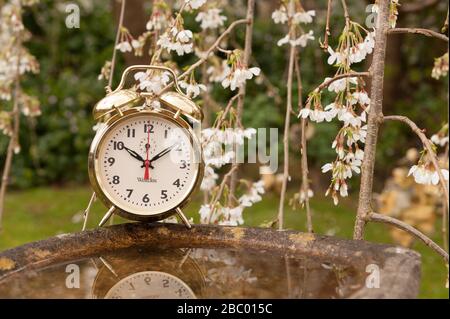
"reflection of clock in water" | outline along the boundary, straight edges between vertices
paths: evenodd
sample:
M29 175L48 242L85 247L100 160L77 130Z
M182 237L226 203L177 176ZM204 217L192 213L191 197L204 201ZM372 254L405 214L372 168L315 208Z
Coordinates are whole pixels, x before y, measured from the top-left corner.
M120 299L187 299L200 298L204 295L205 283L205 277L197 262L189 256L190 250L141 247L135 247L116 251L97 259L99 269L93 284L92 291L93 298Z
M120 299L124 298L131 299L190 299L196 298L195 294L189 286L179 278L167 273L155 271L143 271L145 272L136 273L121 280L110 289L106 294L105 299Z

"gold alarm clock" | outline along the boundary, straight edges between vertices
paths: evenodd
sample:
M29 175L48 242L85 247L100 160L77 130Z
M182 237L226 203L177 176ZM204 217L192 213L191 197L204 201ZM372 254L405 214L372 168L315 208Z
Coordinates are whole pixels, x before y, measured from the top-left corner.
M204 167L201 152L201 144L194 128L199 127L203 116L201 109L180 90L176 75L171 69L160 66L135 65L125 69L118 87L95 105L93 112L94 119L101 124L91 144L88 163L90 181L95 194L108 209L100 224L101 227L114 213L130 220L143 221L155 221L164 219L176 213L189 228L190 224L180 209L188 202L190 196L201 182ZM157 95L123 88L127 77L131 72L145 68L151 72L169 72L173 77L173 90L168 90L170 86Z

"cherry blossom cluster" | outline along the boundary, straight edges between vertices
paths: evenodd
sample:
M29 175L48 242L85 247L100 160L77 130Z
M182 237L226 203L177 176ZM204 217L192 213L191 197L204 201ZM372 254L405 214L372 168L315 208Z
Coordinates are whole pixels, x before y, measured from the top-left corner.
M230 88L231 91L235 91L235 90L240 88L244 85L246 81L251 79L255 76L259 75L261 71L259 67L254 67L248 68L248 66L244 64L242 60L242 56L243 52L241 50L235 49L228 57L227 63L229 67L224 69L223 78L221 83L224 88Z
M364 155L363 147L367 133L367 115L370 108L370 99L364 88L365 84L361 77L352 76L353 71L352 66L365 60L368 55L372 53L375 46L374 31L370 31L348 18L339 39L337 47L333 49L330 45L326 48L329 55L327 62L338 69L333 77L327 77L321 86L310 93L305 106L299 113L299 117L317 123L330 122L336 119L343 124L331 145L337 155L335 160L322 166L322 173L331 172L331 183L325 195L331 195L335 204L339 203L339 196L344 197L348 196L348 187L347 180L360 173L360 169ZM322 98L325 88L331 94L335 95L334 100L323 107Z
M413 165L409 171L408 176L413 176L415 182L419 184L430 185L438 185L440 178L438 172L433 164L430 159L430 156L435 156L435 154L428 154L428 152L425 148L421 153L421 156L419 160L417 165ZM442 175L444 179L448 184L449 176L449 171L446 169L440 169Z
M225 165L232 163L235 157L235 146L242 146L245 139L250 139L256 134L256 130L252 128L246 129L238 129L226 128L224 129L209 128L202 130L202 139L203 153L205 164L205 175L200 188L205 191L212 191L216 186L216 182L219 177L215 170L219 169Z
M243 213L244 209L262 200L261 195L265 193L263 181L257 181L259 182L252 183L247 193L244 194L238 199L239 205L232 207L228 207L224 206L219 202L202 205L199 212L201 223L212 224L216 224L228 226L236 226L244 224Z
M438 58L435 59L434 63L434 67L433 67L431 76L436 79L439 79L448 75L449 65L449 57L448 52L442 56Z
M301 25L313 23L312 22L316 14L314 10L305 11L299 0L293 1L285 1L281 1L280 7L272 13L272 18L276 24L289 24L289 30L288 34L277 42L278 47L288 43L293 46L307 47L308 42L315 39L313 31L311 30L306 33L303 30Z
M432 135L431 137L431 141L436 145L441 146L439 147L444 147L449 144L449 126L447 122L437 133Z
M28 95L21 89L17 89L15 84L20 77L26 73L35 73L39 72L39 65L34 56L32 56L23 43L30 39L30 34L24 26L22 22L23 7L34 5L37 1L11 0L3 3L0 10L0 100L6 101L0 105L5 106L10 105L13 97L17 100L19 110L23 115L31 117L41 115L40 104L37 98ZM8 109L0 109L0 129L3 134L13 136L13 112ZM18 144L14 149L16 153L21 150ZM12 95L15 90L15 96Z

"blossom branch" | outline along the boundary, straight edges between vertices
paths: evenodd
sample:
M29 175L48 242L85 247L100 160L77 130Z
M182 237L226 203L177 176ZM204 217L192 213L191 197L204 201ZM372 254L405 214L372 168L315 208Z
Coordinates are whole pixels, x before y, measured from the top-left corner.
M117 56L117 48L116 48L119 42L120 38L121 31L123 27L123 23L126 4L126 0L122 0L118 26L117 29L116 37L114 46L113 50L113 54L111 62L111 69L108 81L107 91L111 91L112 84L115 67Z
M247 0L247 11L246 16L247 24L245 32L245 37L243 57L242 61L245 66L248 66L252 53L252 46L253 32L254 18L255 0ZM239 90L240 95L238 101L236 118L237 125L242 126L241 120L243 111L246 92L246 84L244 83ZM236 160L232 165L235 168L230 181L230 187L229 202L231 203L235 193L237 185L238 178L238 174L237 169L239 165Z
M440 183L446 199L446 205L448 208L449 196L447 186L444 176L443 176L439 166L438 160L433 149L432 145L430 141L419 127L411 120L405 116L392 115L390 116L384 116L382 119L385 121L389 121L389 120L402 122L408 125L414 133L418 136L428 153L429 158L435 168L437 173L439 177Z
M405 231L418 238L444 258L445 262L448 263L449 259L448 253L432 240L424 234L415 228L404 222L392 217L371 212L373 213L369 213L365 219L367 221L390 224L400 229Z
M287 187L287 183L289 178L289 139L290 119L292 108L292 92L293 80L294 62L296 55L296 47L292 45L290 46L289 63L288 69L287 90L287 94L286 111L284 127L283 145L284 151L284 163L282 185L279 207L278 212L278 229L281 230L284 228L284 205Z
M341 79L345 78L358 77L370 77L372 73L368 72L352 72L350 73L346 73L337 75L334 77L324 82L315 88L314 91L315 92L317 93L321 91L329 86L334 82Z
M183 79L186 77L194 70L202 64L207 61L211 53L215 51L220 45L220 44L225 38L227 36L233 31L236 26L243 24L248 24L250 20L246 19L239 19L241 20L237 20L230 24L228 28L221 34L211 46L204 54L203 57L193 64L184 72L179 76L179 79Z
M211 208L214 211L216 208L216 206L222 196L222 195L229 180L238 167L234 166L232 166L230 170L225 174L219 187L219 189L217 193L212 201ZM211 212L208 223L210 223L213 215L213 213Z
M448 208L447 206L448 202L444 197L442 200L442 210L443 208L442 217L442 230L443 242L444 250L449 251L449 246L448 239L449 241L448 232L448 225L449 219ZM444 153L444 157L446 160L446 165L448 168L449 160L449 145L447 142L446 148ZM446 211L446 206L447 208L447 214Z
M216 123L214 127L215 129L219 129L220 127L223 123L227 115L231 109L231 108L236 100L237 99L240 97L240 93L238 93L230 99L227 105L224 110L221 114Z
M4 166L1 184L0 193L0 233L2 229L2 219L4 208L5 197L7 189L9 182L10 173L15 149L17 146L19 136L20 120L19 96L20 94L20 54L17 57L17 62L16 73L14 81L13 106L12 112L13 118L13 128L7 150L7 153Z
M446 42L449 42L449 38L445 35L432 30L420 28L393 28L388 30L389 35L390 34L403 34L401 33L419 34L424 35L428 37L433 37L442 40Z
M449 24L449 10L447 10L447 12L446 19L445 19L443 27L441 28L441 32L443 33L447 32Z
M326 23L324 39L324 41L321 47L325 50L328 49L328 44L329 46L328 40L329 42L329 36L331 35L330 28L331 9L332 4L332 0L328 0L327 8Z
M299 198L301 201L301 195L303 191L305 210L306 208L307 226L307 231L311 233L313 232L312 218L309 200L309 174L307 152L307 143L306 138L307 120L302 117L301 124L301 143L300 147L301 159L301 169L302 181L301 188L299 194ZM298 57L295 61L295 67L298 90L298 105L299 111L303 108L302 81L300 68L299 61Z

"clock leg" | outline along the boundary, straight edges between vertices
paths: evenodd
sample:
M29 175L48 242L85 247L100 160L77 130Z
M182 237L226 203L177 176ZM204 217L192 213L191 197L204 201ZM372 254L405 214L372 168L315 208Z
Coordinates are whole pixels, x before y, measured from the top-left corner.
M191 229L192 227L189 221L180 208L176 208L176 210L177 214L182 221L188 229Z
M96 196L95 192L93 192L87 207L85 211L84 210L83 218L84 220L82 230L83 232L86 228L87 224L87 222L89 215L91 207L95 201L96 200Z
M112 206L103 217L98 226L101 227L106 224L106 223L114 213L116 209L116 207L114 206Z

